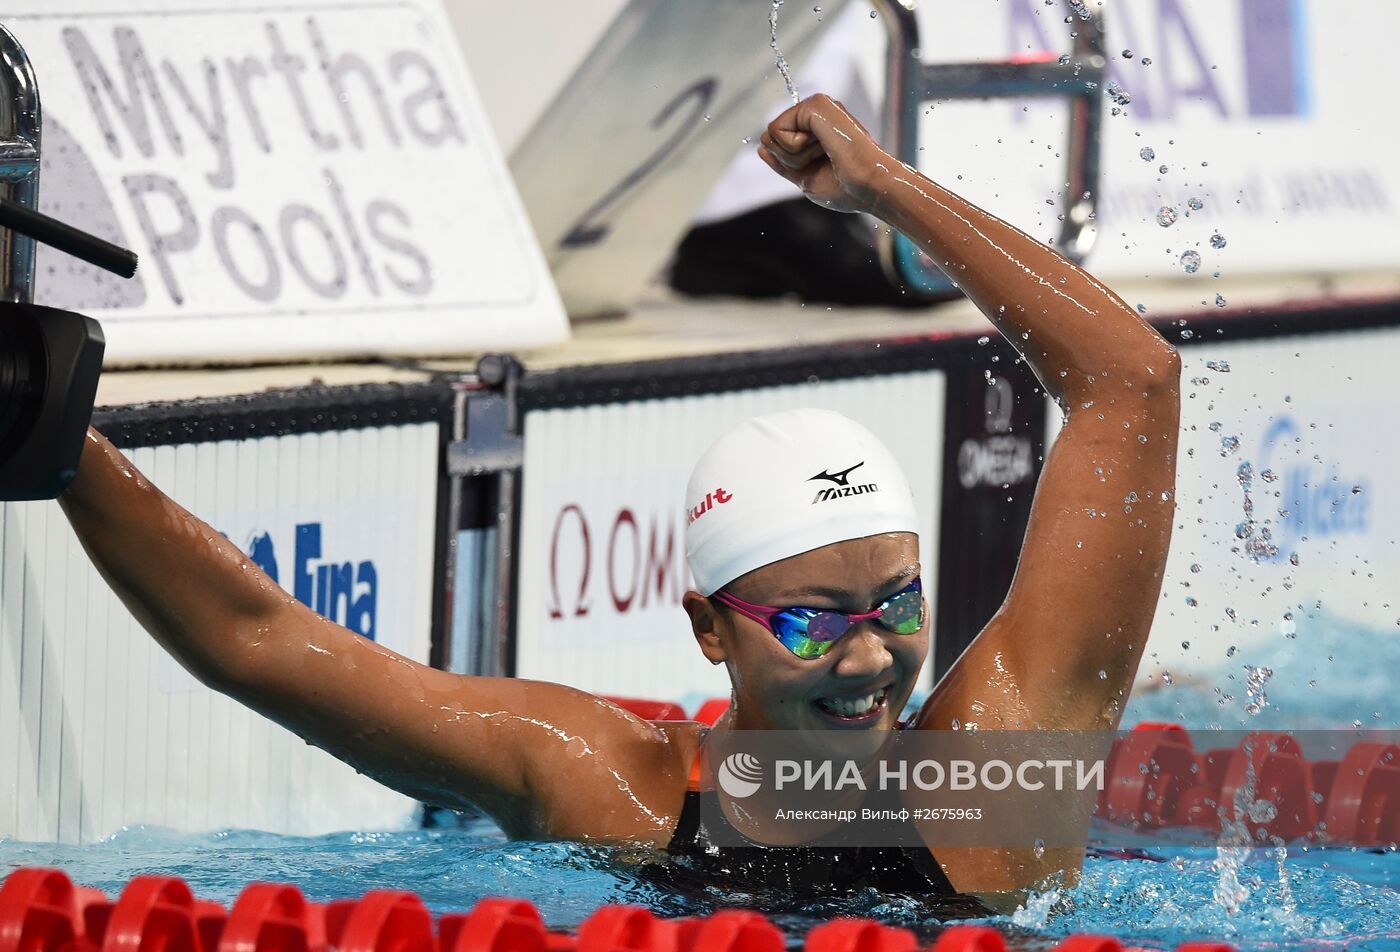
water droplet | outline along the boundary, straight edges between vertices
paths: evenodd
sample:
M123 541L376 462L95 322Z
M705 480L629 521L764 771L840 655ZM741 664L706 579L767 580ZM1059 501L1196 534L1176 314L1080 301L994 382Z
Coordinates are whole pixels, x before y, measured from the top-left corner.
M1136 305L1136 310L1141 314L1147 314L1147 307L1143 304L1140 303Z
M1289 557L1289 561L1291 565L1295 566L1299 566L1299 558L1298 553L1292 552Z
M1162 206L1157 212L1155 217L1158 224L1163 227L1169 227L1177 221L1177 213L1175 209L1169 206Z
M988 344L990 340L990 336L982 336L977 339L977 344L984 346Z
M1232 659L1237 651L1237 646L1232 645L1227 648L1226 657Z
M1226 306L1227 302L1223 295L1217 292L1215 296L1215 306L1222 308Z
M1194 196L1188 199L1187 204L1190 209L1194 211L1202 210L1203 206L1203 202L1198 198Z
M1148 57L1143 57L1140 63L1144 66L1151 66L1152 60Z
M1167 685L1171 685L1175 682L1170 672L1164 670L1161 676L1163 683Z
M872 9L869 14L871 19L875 19L878 15L877 11Z
M817 5L812 7L813 13L820 14L822 9L819 5Z
M1180 339L1187 340L1194 338L1194 332L1188 329L1182 329L1179 334Z
M1181 641L1181 646L1183 650L1188 650L1190 647L1190 642L1185 640Z
M1036 839L1034 842L1032 851L1035 858L1038 859L1042 858L1045 852L1046 847L1043 839Z
M1195 595L1186 595L1186 606L1189 608L1194 608L1200 603L1196 601Z
M1067 65L1071 62L1071 58L1069 54L1062 54L1058 60L1058 65Z
M1145 146L1140 149L1138 154L1142 160L1149 162L1155 158L1155 152L1150 146Z
M1085 0L1068 0L1070 6L1074 13L1082 20L1086 21L1092 19L1092 14L1088 9Z
M1209 240L1211 247L1217 250L1222 249L1227 246L1227 239L1219 232L1212 234Z
M1131 95L1115 82L1111 81L1105 85L1105 93L1113 102L1120 106L1128 105L1131 101Z
M1228 361L1222 360L1207 360L1206 367L1211 370L1221 373L1229 373L1231 369Z
M1238 437L1232 435L1223 437L1220 442L1221 450L1221 456L1228 456L1238 451L1240 445L1240 441Z
M1277 807L1271 802L1263 799L1253 801L1250 805L1248 811L1249 819L1256 823L1268 823L1277 817ZM1258 711L1249 711L1249 705L1245 709L1252 714Z
M1133 51L1130 49L1124 49L1121 53L1122 57L1126 59L1130 59L1133 58Z
M1354 485L1351 489L1351 493L1354 495L1359 495L1363 491L1362 486L1358 485Z
M1182 253L1179 259L1183 269L1187 273L1194 273L1199 269L1201 262L1201 257L1199 253L1192 249L1188 249Z

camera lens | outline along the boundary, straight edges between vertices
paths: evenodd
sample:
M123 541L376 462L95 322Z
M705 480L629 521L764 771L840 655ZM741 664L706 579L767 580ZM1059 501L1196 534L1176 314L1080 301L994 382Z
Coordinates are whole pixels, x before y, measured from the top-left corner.
M15 323L0 313L0 459L4 459L9 452L24 439L33 421L33 412L38 382L33 377L35 355L31 335L26 334L23 320Z

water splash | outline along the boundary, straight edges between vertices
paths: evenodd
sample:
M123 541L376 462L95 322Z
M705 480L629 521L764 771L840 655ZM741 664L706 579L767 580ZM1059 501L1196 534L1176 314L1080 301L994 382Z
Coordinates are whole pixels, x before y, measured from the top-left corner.
M800 102L800 97L791 75L789 66L779 46L777 33L778 25L778 11L785 0L773 0L769 15L770 37L770 45L774 53L776 66L785 83L789 95L794 103Z
M1216 861L1213 865L1218 877L1211 895L1215 903L1230 916L1236 915L1252 893L1241 880L1239 872L1249 858L1252 842L1247 818L1253 805L1256 776L1251 738L1247 738L1243 748L1246 764L1246 779L1234 792L1230 810L1220 808L1221 832L1216 848Z
M1257 522L1254 516L1254 503L1252 495L1254 483L1254 469L1250 461L1243 461L1237 466L1236 477L1242 489L1244 497L1243 509L1245 520L1235 526L1235 535L1243 544L1243 550L1250 560L1257 563L1274 559L1279 553L1277 545L1272 542L1272 534L1270 528ZM1238 447L1238 438L1227 436L1226 440L1233 439Z
M1263 666L1246 666L1246 692L1249 700L1245 707L1246 713L1252 716L1259 714L1269 703L1265 688L1268 682L1273 676L1273 669Z

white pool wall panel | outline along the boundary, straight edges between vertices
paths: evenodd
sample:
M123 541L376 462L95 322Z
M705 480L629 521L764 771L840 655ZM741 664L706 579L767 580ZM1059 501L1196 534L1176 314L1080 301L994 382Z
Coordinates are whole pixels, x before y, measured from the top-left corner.
M140 823L186 831L245 828L300 835L403 826L414 815L415 801L393 792L192 678L138 625L91 565L56 502L0 504L0 837L49 842L86 843ZM376 640L418 662L427 662L430 643L438 477L438 424L421 424L135 449L127 454L161 489L241 545L255 532L266 532L277 558L281 585L293 590L297 524L321 524L321 561L370 562L377 571Z

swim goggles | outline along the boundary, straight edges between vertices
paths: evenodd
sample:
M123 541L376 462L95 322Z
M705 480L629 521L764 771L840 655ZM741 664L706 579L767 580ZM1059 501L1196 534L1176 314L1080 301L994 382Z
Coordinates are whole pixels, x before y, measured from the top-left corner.
M783 646L796 656L803 659L817 659L827 654L837 640L859 622L873 620L889 631L903 635L915 634L922 629L924 622L924 603L920 580L916 578L908 586L892 596L871 612L851 614L829 610L798 607L787 608L754 604L738 598L722 590L713 593L712 598L768 628Z

